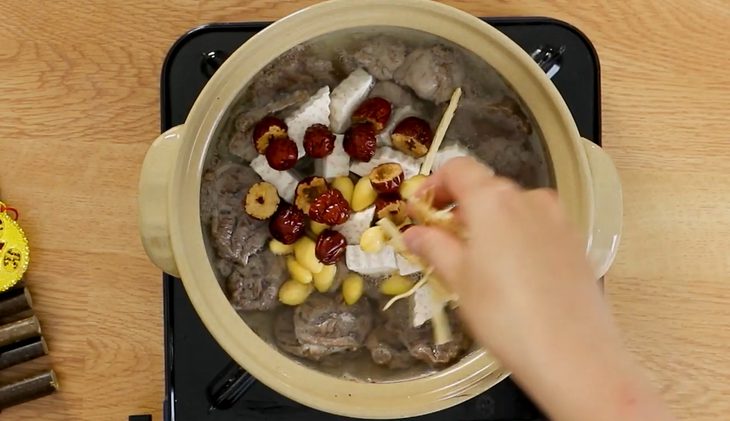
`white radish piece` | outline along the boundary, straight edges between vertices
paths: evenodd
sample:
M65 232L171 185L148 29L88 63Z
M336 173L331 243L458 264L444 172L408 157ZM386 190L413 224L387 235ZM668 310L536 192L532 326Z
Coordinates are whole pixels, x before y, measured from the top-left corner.
M405 257L399 253L397 253L396 258L399 274L405 276L420 272L424 269L418 264Z
M348 245L346 249L346 265L350 270L361 274L374 276L387 274L397 270L397 268L394 249L390 246L385 246L379 253L367 253L362 250L359 245Z
M260 155L250 162L251 168L265 181L270 183L275 186L280 197L284 200L293 204L296 188L300 180L292 171L279 171L270 167L264 155Z
M426 284L414 291L412 302L412 310L411 314L413 327L419 327L432 318L433 314L433 310L431 292L431 288Z
M344 135L337 134L336 137L334 149L332 153L326 157L315 161L315 170L317 174L329 180L336 177L349 175L350 157L344 150L343 143Z
M328 127L330 119L330 88L326 86L317 91L312 97L289 116L285 121L288 127L288 136L296 143L298 150L298 157L302 157L305 153L303 145L303 140L306 129L314 124L322 124Z
M367 97L374 84L374 78L363 69L357 69L346 78L336 87L332 90L331 97L329 119L331 129L337 133L342 133L349 127L351 118L354 111Z
M377 146L392 146L391 135L396 125L404 119L408 117L417 116L418 114L412 106L408 105L401 107L394 110L388 122L382 131L377 136Z
M375 206L371 206L362 211L351 214L350 218L343 224L335 226L334 229L342 234L350 245L358 245L362 235L371 225L375 211Z
M436 130L432 143L420 169L420 174L425 175L430 175L436 155L438 151L456 111L462 92L461 88L457 88L452 95L450 102Z
M350 167L350 171L362 177L369 175L374 168L379 165L392 162L400 164L404 172L405 179L418 174L421 163L421 159L417 159L399 151L389 147L379 147L369 162L355 161Z

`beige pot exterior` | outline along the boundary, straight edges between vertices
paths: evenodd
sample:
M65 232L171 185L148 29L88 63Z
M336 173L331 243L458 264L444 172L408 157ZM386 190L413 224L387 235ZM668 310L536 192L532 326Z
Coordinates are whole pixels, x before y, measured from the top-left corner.
M196 101L184 125L176 127L160 136L151 147L144 162L140 183L140 230L144 246L152 261L165 271L180 276L193 305L207 328L227 353L256 378L278 392L311 407L340 415L365 418L402 418L433 412L455 405L483 392L508 375L487 352L479 350L471 353L454 366L427 377L400 382L371 384L339 379L304 366L271 348L246 325L228 302L217 281L206 254L199 214L199 194L205 154L215 129L238 94L260 69L293 46L321 35L343 29L372 26L394 26L419 30L445 38L475 53L495 68L515 90L530 110L545 140L559 194L571 218L585 236L586 250L599 276L604 274L614 257L621 230L621 190L616 170L604 152L581 138L566 106L556 89L530 57L500 32L472 16L439 3L421 0L335 0L300 11L277 22L241 46L214 75Z

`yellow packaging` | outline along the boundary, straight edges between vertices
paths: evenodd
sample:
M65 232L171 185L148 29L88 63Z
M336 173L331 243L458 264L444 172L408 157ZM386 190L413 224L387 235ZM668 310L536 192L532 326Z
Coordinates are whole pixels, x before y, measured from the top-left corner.
M28 266L30 258L30 253L28 241L21 227L16 221L17 213L14 209L6 207L4 203L0 202L0 292L7 290L14 286L17 282L21 280Z

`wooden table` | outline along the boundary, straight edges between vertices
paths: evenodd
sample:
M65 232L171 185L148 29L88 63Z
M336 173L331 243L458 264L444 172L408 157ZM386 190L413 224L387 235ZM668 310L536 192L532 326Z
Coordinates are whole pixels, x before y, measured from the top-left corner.
M50 363L58 371L63 390L57 395L5 411L2 419L83 420L121 420L132 413L151 413L160 421L163 395L163 340L160 272L147 261L136 232L137 177L145 151L159 131L159 74L164 55L173 42L189 28L211 21L271 20L285 15L315 1L207 1L179 0L160 2L137 0L114 2L7 0L0 3L0 187L4 200L21 209L21 221L33 243L33 260L28 279L52 354L35 366ZM546 15L569 21L585 31L600 53L603 76L604 144L619 168L625 189L625 230L621 252L607 280L607 291L627 340L677 414L691 420L727 419L730 408L730 75L727 48L730 43L730 7L727 0L543 1L459 1L447 2L477 15Z

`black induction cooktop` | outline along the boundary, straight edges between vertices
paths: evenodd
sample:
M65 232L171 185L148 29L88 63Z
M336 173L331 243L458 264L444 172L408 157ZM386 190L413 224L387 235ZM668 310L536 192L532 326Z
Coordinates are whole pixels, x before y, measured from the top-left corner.
M165 337L165 388L164 421L270 421L287 420L324 421L349 419L314 410L287 399L246 375L215 342L196 314L179 279L166 274L163 278ZM507 35L528 52L548 74L566 101L582 136L600 144L600 78L598 57L590 42L580 31L566 23L546 18L488 18L484 19ZM184 122L193 103L207 81L230 53L269 23L225 23L204 25L183 35L172 47L164 63L161 80L161 131ZM540 420L545 418L513 382L507 379L483 394L451 409L411 419L421 421L451 421Z

